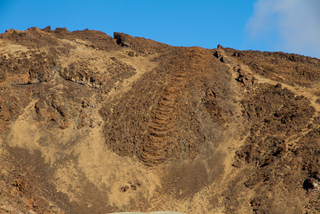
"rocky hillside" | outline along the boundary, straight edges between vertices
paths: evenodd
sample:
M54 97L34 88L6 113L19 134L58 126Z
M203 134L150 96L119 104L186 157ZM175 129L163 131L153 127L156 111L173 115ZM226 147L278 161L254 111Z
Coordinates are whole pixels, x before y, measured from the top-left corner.
M8 30L0 36L0 213L108 213L126 211L136 211L147 212L165 210L189 213L320 213L320 59L276 52L240 51L228 48L206 49L198 47L174 47L146 39L115 32L113 38L101 32L88 30L69 32L66 28L46 29L31 28L26 31Z

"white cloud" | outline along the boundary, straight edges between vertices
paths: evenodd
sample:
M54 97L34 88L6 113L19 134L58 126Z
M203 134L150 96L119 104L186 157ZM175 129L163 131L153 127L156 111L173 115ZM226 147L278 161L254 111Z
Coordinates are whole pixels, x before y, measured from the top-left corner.
M246 25L251 41L258 42L262 42L266 45L273 46L268 48L270 50L280 50L286 52L292 52L320 58L320 0L258 0L254 6L254 12L252 16L249 20Z

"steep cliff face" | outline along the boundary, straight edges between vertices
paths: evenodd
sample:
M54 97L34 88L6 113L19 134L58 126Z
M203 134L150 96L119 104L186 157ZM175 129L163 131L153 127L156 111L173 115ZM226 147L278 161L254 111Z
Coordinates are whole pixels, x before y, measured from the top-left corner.
M115 33L113 38L101 32L88 30L71 32L64 28L52 30L48 27L44 29L31 28L26 31L9 30L0 35L0 177L0 210L15 213L20 212L53 213L107 213L119 211L145 211L168 210L191 213L317 213L320 208L318 201L320 177L319 173L320 133L320 60L293 54L233 50L229 48L205 49L197 47L174 47L142 38L136 38L120 33Z

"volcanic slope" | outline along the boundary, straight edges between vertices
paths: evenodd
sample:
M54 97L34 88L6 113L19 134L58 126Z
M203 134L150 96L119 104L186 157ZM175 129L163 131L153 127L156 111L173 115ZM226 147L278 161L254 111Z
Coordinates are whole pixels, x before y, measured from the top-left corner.
M186 213L318 213L320 209L319 199L320 183L320 59L276 52L240 51L228 48L206 49L198 47L173 47L147 39L116 33L111 37L101 32L88 30L69 32L66 28L47 29L30 28L26 31L8 30L0 36L0 211L11 213L104 213L132 211L148 212L164 210Z

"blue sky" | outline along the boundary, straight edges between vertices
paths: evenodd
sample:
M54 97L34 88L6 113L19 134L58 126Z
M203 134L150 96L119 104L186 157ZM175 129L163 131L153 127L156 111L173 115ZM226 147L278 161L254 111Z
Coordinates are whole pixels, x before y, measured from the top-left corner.
M100 30L112 36L114 32L123 32L135 36L148 38L171 45L180 46L198 46L206 48L215 48L219 43L223 46L242 50L279 51L296 53L320 58L320 0L248 0L244 1L236 0L130 0L111 1L107 0L86 1L80 0L76 1L66 0L0 0L0 34L7 29L25 30L32 26L43 28L49 25L54 29L58 27L66 27L69 31L88 29Z

